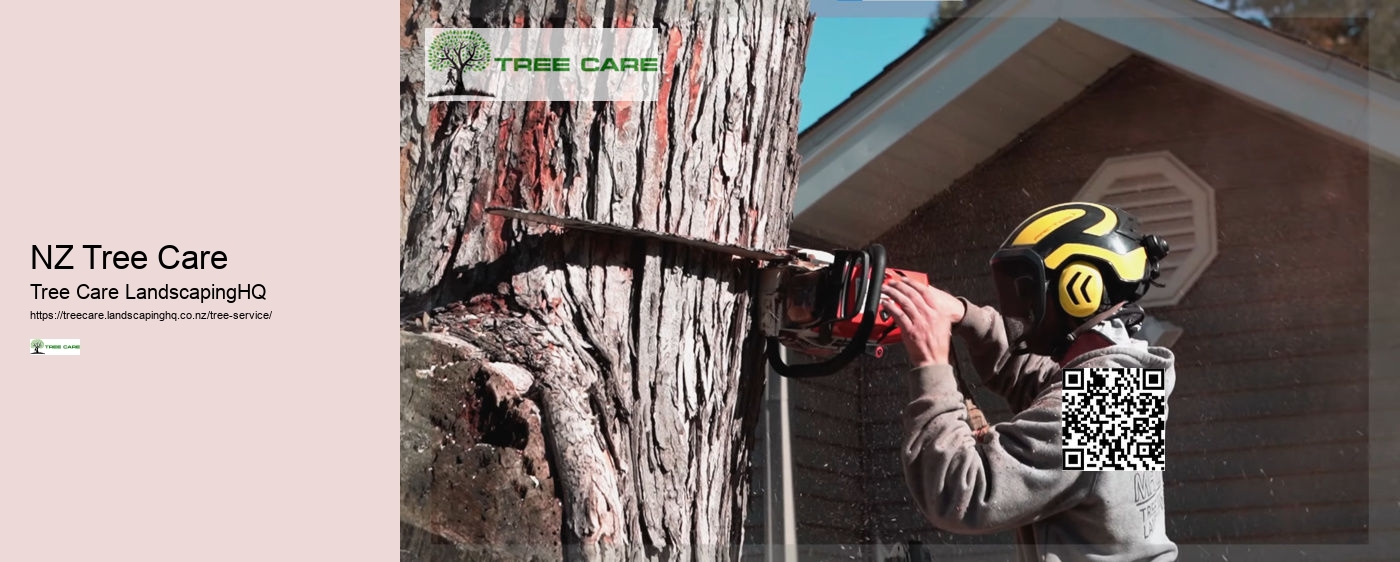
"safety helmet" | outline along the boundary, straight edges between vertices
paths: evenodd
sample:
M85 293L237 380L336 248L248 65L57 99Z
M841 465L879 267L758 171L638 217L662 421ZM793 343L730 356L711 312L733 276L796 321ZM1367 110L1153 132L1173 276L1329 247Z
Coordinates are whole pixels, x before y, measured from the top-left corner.
M1030 320L1026 334L1037 332L1046 315L1048 306L1056 306L1071 318L1082 322L1121 303L1132 303L1143 297L1159 275L1159 264L1169 251L1168 243L1159 236L1139 234L1137 218L1116 206L1085 202L1070 202L1042 209L1023 221L1007 238L991 258L990 263L1004 315Z

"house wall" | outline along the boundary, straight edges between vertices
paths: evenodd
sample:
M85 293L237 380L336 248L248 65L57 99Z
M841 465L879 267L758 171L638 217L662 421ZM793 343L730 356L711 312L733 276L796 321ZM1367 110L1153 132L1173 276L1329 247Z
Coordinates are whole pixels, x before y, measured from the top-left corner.
M862 551L852 546L869 544L867 494L865 486L865 451L860 438L863 417L857 378L850 372L816 379L786 379L788 393L793 506L797 544L803 546L800 552L818 558L845 557ZM769 424L777 424L777 402L772 396L780 375L769 372L770 398L764 402L765 418L756 429L759 433L751 467L752 484L745 522L745 545L756 545L763 542L768 508L766 494L765 470L780 461L766 453L777 449L769 443ZM812 358L790 355L790 362L809 362ZM760 555L759 549L745 548L746 556ZM829 247L823 243L808 243L809 247Z
M790 379L789 386L794 505L798 543L804 545L845 545L867 543L866 503L864 451L860 438L862 416L855 377L840 373L832 376L815 379Z
M1373 498L1400 498L1400 403L1400 350L1400 292L1396 291L1396 280L1400 278L1400 246L1392 242L1400 239L1400 192L1400 165L1373 158L1370 178L1371 192L1370 207L1371 253L1370 284L1370 368L1371 374L1370 405L1371 468L1369 486ZM1400 504L1373 503L1370 540L1372 545L1400 545Z
M1364 152L1148 60L1136 57L881 237L892 266L929 272L935 284L980 303L994 302L985 260L1022 218L1041 208L1071 199L1106 158L1167 149L1216 190L1219 256L1177 306L1150 311L1186 330L1176 344L1178 377L1168 424L1167 491L1168 532L1178 543L1364 543L1368 521L1368 157ZM931 531L907 498L898 459L898 411L907 400L903 383L904 360L894 353L883 361L863 360L859 368L861 440L865 445L870 535L885 541L917 538L925 543L1010 542L1010 534L961 538ZM994 423L1009 416L1004 403L981 394L980 401Z
M769 430L765 415L755 427L756 434L754 448L750 454L750 485L744 517L741 557L747 559L762 559L765 545L769 542L766 535L769 514L768 497L768 481L766 475L770 463L768 452L769 443L768 436Z

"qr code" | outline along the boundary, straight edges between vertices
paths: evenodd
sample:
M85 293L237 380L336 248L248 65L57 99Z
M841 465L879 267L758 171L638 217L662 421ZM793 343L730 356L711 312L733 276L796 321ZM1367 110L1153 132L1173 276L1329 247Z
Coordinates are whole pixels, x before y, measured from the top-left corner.
M1166 404L1165 373L1160 369L1124 368L1088 368L1064 370L1062 410L1063 428L1063 468L1067 470L1102 471L1162 471L1165 466L1165 436Z

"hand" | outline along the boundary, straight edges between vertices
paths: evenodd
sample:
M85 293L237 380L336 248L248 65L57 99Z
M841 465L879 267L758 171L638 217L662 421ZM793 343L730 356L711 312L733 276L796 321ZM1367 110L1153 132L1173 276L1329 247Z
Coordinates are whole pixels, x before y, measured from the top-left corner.
M902 333L902 339L911 362L917 367L949 363L949 353L952 325L962 320L965 308L962 302L948 293L930 286L921 284L910 284L896 277L885 286L885 294L888 298L885 304Z

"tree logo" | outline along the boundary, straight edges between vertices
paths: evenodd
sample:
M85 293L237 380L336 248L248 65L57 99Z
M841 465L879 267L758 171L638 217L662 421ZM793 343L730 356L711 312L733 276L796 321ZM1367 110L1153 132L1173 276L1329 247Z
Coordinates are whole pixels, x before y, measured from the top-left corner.
M491 48L486 39L474 30L466 29L448 29L438 34L431 42L426 50L427 64L432 71L446 73L446 83L451 88L431 94L435 96L465 96L470 95L495 97L491 93L478 89L470 89L465 86L464 80L466 72L480 72L486 70L492 58Z
M34 338L29 341L30 355L60 356L71 355L81 355L80 339L44 339Z

